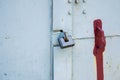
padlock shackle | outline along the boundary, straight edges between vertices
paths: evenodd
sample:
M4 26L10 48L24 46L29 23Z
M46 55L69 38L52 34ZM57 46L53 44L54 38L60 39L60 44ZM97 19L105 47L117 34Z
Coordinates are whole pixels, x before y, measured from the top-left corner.
M60 30L60 32L63 32L63 30Z

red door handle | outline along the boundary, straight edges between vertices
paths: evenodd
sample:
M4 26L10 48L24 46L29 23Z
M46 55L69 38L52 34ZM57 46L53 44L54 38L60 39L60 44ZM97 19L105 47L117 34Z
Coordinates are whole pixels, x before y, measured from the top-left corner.
M98 19L94 21L94 29L95 43L93 53L96 58L96 62L97 72L97 80L104 80L104 76L103 65L103 53L105 49L106 43L105 36L104 35L104 31L102 29L102 21L99 19Z

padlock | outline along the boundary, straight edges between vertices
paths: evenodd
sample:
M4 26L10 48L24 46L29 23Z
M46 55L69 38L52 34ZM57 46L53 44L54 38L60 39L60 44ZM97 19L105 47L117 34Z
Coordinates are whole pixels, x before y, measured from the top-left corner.
M71 36L72 35L66 35L66 32L61 31L61 32L58 38L58 41L61 48L65 48L74 46L75 44Z

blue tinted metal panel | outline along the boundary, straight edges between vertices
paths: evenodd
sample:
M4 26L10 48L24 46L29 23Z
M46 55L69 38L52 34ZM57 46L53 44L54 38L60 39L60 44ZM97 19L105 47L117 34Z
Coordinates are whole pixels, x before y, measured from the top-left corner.
M51 5L51 1L49 0L0 0L0 80L49 80L50 78L50 29L51 11L50 7Z

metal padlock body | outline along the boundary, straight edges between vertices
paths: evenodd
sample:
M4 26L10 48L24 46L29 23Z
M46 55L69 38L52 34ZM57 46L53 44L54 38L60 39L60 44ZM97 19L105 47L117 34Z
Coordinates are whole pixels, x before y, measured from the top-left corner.
M74 46L75 44L71 36L72 35L68 35L66 36L68 40L67 43L64 39L65 35L64 37L64 33L65 32L61 33L58 39L59 44L61 48L65 48Z

